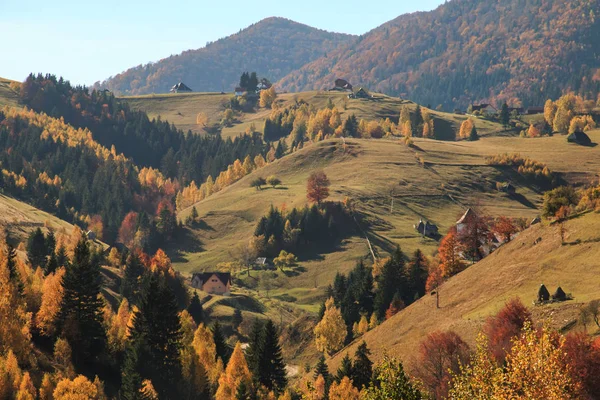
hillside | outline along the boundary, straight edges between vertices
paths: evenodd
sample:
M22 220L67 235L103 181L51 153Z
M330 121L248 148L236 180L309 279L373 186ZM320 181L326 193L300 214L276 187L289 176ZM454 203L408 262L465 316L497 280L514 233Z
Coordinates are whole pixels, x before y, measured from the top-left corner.
M205 133L203 127L196 124L196 116L200 111L208 117L209 124L218 122L232 94L206 93L190 93L188 94L173 94L129 96L119 98L125 101L134 109L144 111L152 118L160 118L174 124L178 128L185 131L190 130L195 133ZM347 99L347 93L331 91L309 91L297 93L283 93L278 95L278 104L283 107L289 106L300 100L304 101L319 109L323 108L327 105L329 100L338 108L343 119L352 114L356 115L357 119L374 120L389 118L397 123L401 107L407 106L412 112L416 107L416 103L406 100L377 93L373 93L374 98L370 100L362 99ZM240 113L232 126L223 128L221 133L223 137L234 137L244 133L253 123L258 132L263 130L265 120L269 117L271 110L265 109L260 109L256 112L250 113ZM436 130L443 132L458 131L462 122L466 120L466 116L430 110L435 122ZM476 125L479 135L498 134L505 130L500 124L482 119L476 119Z
M401 16L361 36L352 44L316 60L283 78L277 85L284 90L297 91L330 88L336 78L346 78L355 86L364 85L378 91L410 98L422 104L443 105L445 109L466 108L471 102L489 100L496 103L505 100L515 105L521 102L526 106L540 106L548 98L556 98L565 91L573 91L595 98L600 90L600 44L596 38L600 35L600 0L521 1L517 0L494 2L475 0L451 0L434 11Z
M208 44L202 48L181 53L150 64L137 66L95 85L99 88L107 88L116 93L131 94L166 93L175 84L181 81L195 91L232 91L239 81L240 75L243 71L256 71L260 77L265 77L273 82L313 60L352 40L354 36L327 32L281 18L267 18L235 34Z
M520 234L514 241L503 246L490 256L450 279L440 287L440 308L436 309L435 296L426 296L364 335L360 340L365 340L375 360L381 359L384 352L401 358L409 365L414 362L415 351L426 335L437 330L454 330L472 346L477 333L486 317L495 313L511 298L518 297L530 308L536 321L549 321L556 329L569 328L578 330L583 328L574 324L580 304L600 297L596 278L600 270L595 260L600 256L600 237L596 234L600 228L600 214L589 213L572 219L565 224L567 231L565 245L561 245L557 226L544 223L533 226ZM573 295L574 300L552 305L532 306L541 283L545 284L552 293L559 286ZM353 353L357 345L356 341L341 351L331 360L330 367L336 368L346 352Z
M18 93L13 90L10 86L14 81L0 77L0 108L6 106L17 106L19 101Z

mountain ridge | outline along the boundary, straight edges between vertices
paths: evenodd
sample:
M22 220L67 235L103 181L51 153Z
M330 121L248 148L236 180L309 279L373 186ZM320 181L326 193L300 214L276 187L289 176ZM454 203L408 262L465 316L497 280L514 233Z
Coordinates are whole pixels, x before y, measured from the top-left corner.
M327 53L346 42L354 40L355 36L346 34L330 32L280 17L269 17L247 27L236 33L209 43L205 47L186 51L160 60L156 62L136 66L103 81L94 83L94 88L105 88L119 94L132 95L166 92L175 84L181 80L195 91L219 91L232 90L236 85L242 71L256 71L260 76L275 81L307 63ZM281 40L287 40L289 45L281 46Z

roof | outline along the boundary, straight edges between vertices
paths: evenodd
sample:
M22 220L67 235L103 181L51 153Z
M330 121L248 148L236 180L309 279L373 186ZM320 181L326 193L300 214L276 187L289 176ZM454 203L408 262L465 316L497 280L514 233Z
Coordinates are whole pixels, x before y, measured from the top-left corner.
M478 105L474 104L472 106L472 110L475 111L481 110L485 109L489 107L493 108L495 110L496 108L490 104L486 103L483 103Z
M468 208L461 218L455 223L457 224L461 224L466 222L467 220L476 216L475 212L470 208Z
M584 145L588 145L591 144L591 140L589 136L585 133L581 131L576 131L568 136L567 139L568 142L573 142Z
M194 273L192 277L192 279L198 278L203 284L214 275L225 285L227 285L227 283L231 283L231 274L228 272L204 272L202 273Z
M171 91L192 91L192 89L188 87L188 86L181 82L179 82L171 88Z

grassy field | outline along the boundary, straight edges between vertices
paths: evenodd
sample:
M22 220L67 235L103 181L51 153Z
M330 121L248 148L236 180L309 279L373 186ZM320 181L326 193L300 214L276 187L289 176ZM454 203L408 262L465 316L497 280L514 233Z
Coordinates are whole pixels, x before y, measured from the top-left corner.
M169 121L185 131L190 130L196 133L204 133L203 129L196 124L196 117L198 113L202 112L208 116L210 123L218 122L232 94L206 93L186 93L184 94L160 94L139 96L123 97L133 108L146 111L150 117L160 117ZM410 101L388 96L381 94L375 94L372 99L348 99L346 92L332 92L310 91L298 93L283 93L278 96L278 104L284 107L292 104L296 101L304 100L317 108L324 108L330 100L340 111L344 120L345 115L355 114L359 119L376 120L382 118L389 118L397 122L401 107L406 106L413 111L417 105ZM230 137L243 134L253 123L258 131L262 131L265 119L269 116L271 110L261 109L253 113L243 113L238 115L236 123L231 127L224 127L222 133L223 137ZM431 111L436 124L436 129L443 131L453 130L457 131L465 116L448 113ZM476 125L480 135L496 134L504 131L499 124L481 119L477 119Z
M517 297L530 308L536 321L549 323L556 329L571 327L576 330L582 329L580 325L571 326L576 321L581 304L600 297L600 288L597 283L600 266L596 261L600 255L600 214L588 213L566 222L566 244L562 246L557 225L540 224L535 225L520 234L514 241L503 246L488 257L452 278L440 287L440 308L436 309L435 296L426 296L360 338L366 341L374 360L382 359L384 352L399 357L409 365L414 363L415 350L426 335L436 330L453 330L459 333L464 340L473 345L477 334L487 316L496 313L509 299ZM534 306L538 288L543 282L552 294L559 285L575 299L570 301L544 306ZM353 355L357 345L356 341L332 358L329 369L336 368L346 351Z
M10 88L10 84L15 81L0 77L0 107L9 106L18 106L18 94Z

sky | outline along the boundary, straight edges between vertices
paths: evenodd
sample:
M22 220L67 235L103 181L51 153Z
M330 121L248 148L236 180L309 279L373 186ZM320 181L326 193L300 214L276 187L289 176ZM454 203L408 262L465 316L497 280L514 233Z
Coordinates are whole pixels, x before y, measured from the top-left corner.
M0 0L0 36L3 40L0 55L0 77L23 81L30 72L50 73L62 76L75 84L91 85L132 67L161 59L186 50L204 47L206 43L232 34L264 18L274 16L283 17L321 29L352 34L362 34L404 13L433 10L445 0L421 0L417 2L405 0L359 0L333 1L311 0L292 1L286 0L227 0L169 0L105 0L101 1L75 0Z

